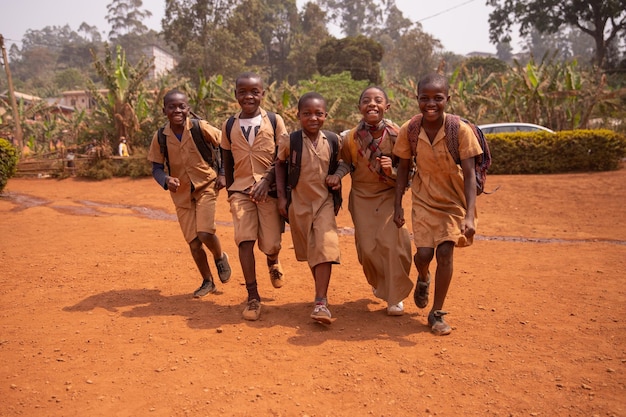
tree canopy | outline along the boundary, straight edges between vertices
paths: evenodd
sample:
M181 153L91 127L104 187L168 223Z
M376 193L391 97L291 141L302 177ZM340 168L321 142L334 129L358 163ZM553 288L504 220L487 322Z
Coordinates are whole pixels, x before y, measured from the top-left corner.
M550 34L555 33L564 25L569 25L592 37L595 43L595 54L594 63L599 66L608 67L607 56L608 50L626 37L626 0L487 0L487 4L495 8L489 18L490 38L493 43L510 41L510 33L514 24L519 24L519 33L523 36L530 34L534 27L541 32Z

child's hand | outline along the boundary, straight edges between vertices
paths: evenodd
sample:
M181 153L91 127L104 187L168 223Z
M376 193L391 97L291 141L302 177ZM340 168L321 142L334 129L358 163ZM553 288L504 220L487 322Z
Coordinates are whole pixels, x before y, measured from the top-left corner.
M215 183L215 189L218 190L225 188L226 184L226 180L225 175L219 175Z
M337 190L341 188L341 178L337 175L332 174L334 175L328 175L326 178L326 185L332 189Z
M168 176L167 178L167 182L168 190L169 190L174 193L175 193L180 185L180 181L179 179L174 177Z
M377 160L380 164L383 171L387 176L392 176L392 160L390 157L386 156L382 156L377 158Z
M471 241L476 232L475 227L474 219L472 217L471 219L466 217L463 221L461 225L461 233L469 240L467 241Z
M398 228L401 228L405 223L404 215L404 211L402 207L398 207L400 208L395 208L394 213L394 219L393 217L394 222Z
M269 182L264 178L260 180L253 185L249 195L253 202L262 202L266 201L270 186Z
M280 215L286 219L288 219L287 204L287 198L282 197L278 197L278 208Z

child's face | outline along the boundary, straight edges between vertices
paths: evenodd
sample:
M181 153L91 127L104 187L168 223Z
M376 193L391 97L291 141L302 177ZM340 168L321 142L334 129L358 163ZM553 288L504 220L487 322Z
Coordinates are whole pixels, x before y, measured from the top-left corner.
M433 83L421 86L418 92L417 99L421 113L422 112L424 120L430 122L436 122L443 118L443 114L447 103L449 99L448 91L444 86Z
M316 136L321 129L327 116L326 105L324 101L316 98L312 98L305 101L302 105L297 114L299 120L303 131L310 136Z
M253 117L259 115L259 107L264 96L264 92L263 85L260 79L256 78L242 78L237 81L237 84L235 90L235 96L242 110L240 117L247 118Z
M390 105L387 100L383 92L377 88L370 88L365 90L361 97L359 104L359 110L362 115L365 122L371 125L376 125L383 119L385 111L389 109Z
M187 97L183 94L173 94L164 102L164 106L163 111L169 121L171 126L180 126L184 125L190 109L188 103Z

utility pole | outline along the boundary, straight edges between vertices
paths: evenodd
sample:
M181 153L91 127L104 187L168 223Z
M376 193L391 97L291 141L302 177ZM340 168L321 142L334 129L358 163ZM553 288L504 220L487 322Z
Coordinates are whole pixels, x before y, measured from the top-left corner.
M23 140L23 133L20 120L16 99L15 97L13 84L10 70L6 51L4 42L4 38L0 33L0 48L2 51L2 55L8 82L8 92L13 113L13 117L15 125L15 130L14 137L19 149L20 154L21 153L24 145Z

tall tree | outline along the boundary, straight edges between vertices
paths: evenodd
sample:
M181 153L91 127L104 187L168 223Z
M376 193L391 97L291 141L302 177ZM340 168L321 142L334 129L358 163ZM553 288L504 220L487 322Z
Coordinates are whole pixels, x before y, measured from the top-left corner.
M495 43L502 41L509 41L511 29L514 24L520 24L520 35L525 36L531 31L533 27L542 32L551 34L557 32L562 25L570 25L592 37L595 43L595 55L594 64L605 67L608 47L626 36L626 0L487 0L487 4L495 8L489 17L490 33L490 39Z
M238 0L166 0L165 12L162 24L164 37L168 44L175 46L182 58L179 64L179 68L182 73L193 78L197 78L197 71L201 71L207 76L217 73L219 68L223 74L235 72L236 68L240 68L250 54L248 49L241 42L247 40L228 30L227 23Z
M380 62L383 56L383 48L381 44L364 36L358 36L339 39L331 38L324 43L320 48L316 56L318 70L322 75L327 76L334 74L339 74L345 71L349 71L353 80L367 80L374 85L380 83Z
M380 23L380 17L382 14L382 9L380 1L370 1L364 2L361 0L319 0L318 2L326 12L328 16L341 30L346 37L353 37L367 33L379 27Z
M140 35L145 34L148 30L147 26L142 22L153 14L148 10L142 8L143 4L142 0L113 0L107 6L108 13L106 17L108 22L111 26L111 30L109 33L109 40L113 41L117 38L123 35L132 33L136 35Z
M315 55L321 46L329 37L329 33L325 23L325 12L316 4L308 1L300 15L301 26L295 31L292 48L290 52L289 59L291 71L288 76L288 81L294 83L300 80L304 80L311 79L317 70Z

